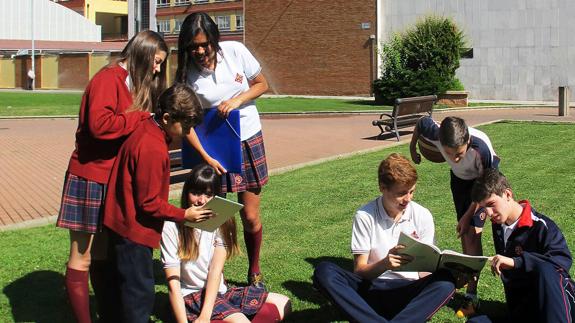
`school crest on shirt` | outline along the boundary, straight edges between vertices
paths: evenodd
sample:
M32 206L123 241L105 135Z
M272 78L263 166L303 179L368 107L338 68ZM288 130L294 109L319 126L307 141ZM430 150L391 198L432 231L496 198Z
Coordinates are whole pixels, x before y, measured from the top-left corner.
M516 255L521 256L523 252L523 250L521 246L519 245L517 246L516 246L514 250Z
M236 73L235 82L240 83L240 84L243 83L243 76L238 73Z

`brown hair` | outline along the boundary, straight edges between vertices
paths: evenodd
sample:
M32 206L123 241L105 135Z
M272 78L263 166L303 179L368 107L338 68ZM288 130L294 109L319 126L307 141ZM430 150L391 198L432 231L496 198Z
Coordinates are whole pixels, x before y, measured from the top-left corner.
M400 154L392 153L380 163L378 170L378 179L380 188L390 188L396 184L413 186L417 181L418 176L415 168L409 160Z
M185 182L182 190L181 203L181 208L189 208L190 206L188 195L191 193L198 194L216 195L220 193L220 177L211 166L204 164L199 164L192 169L189 176ZM186 226L182 224L178 224L179 237L178 256L183 260L196 260L198 257L198 242L195 238L194 233L194 228ZM219 229L224 241L225 246L227 253L227 259L239 254L239 247L237 241L237 231L235 218L233 217L221 225Z
M160 95L156 109L154 118L158 121L160 121L165 113L167 113L172 121L181 123L184 134L188 134L191 128L202 122L203 116L203 110L200 102L196 94L190 87L185 84L178 83L168 88Z
M500 196L502 196L507 189L512 189L507 179L498 169L489 168L485 169L483 175L476 179L472 188L471 197L474 202L480 202L488 198L493 194Z
M468 127L463 119L458 117L446 117L441 123L439 131L439 140L442 146L446 146L452 148L458 148L468 143L470 137Z
M126 64L131 81L131 86L130 90L133 98L133 103L129 111L139 110L152 112L156 105L158 96L166 88L166 75L167 57L161 64L159 73L153 73L154 56L159 51L163 51L168 55L168 48L164 40L158 33L148 30L140 32L133 37L129 41L114 64L121 62Z

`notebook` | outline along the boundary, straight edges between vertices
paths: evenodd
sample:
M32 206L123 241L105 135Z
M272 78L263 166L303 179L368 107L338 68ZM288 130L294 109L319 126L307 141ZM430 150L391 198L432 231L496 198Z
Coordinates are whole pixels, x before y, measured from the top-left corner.
M213 158L217 160L228 172L235 173L241 173L242 163L241 139L240 128L240 118L238 110L232 110L226 119L220 117L216 108L205 109L204 119L202 123L194 128L200 142L207 153ZM196 165L205 162L199 154L186 140L182 140L182 163L184 168L192 168Z

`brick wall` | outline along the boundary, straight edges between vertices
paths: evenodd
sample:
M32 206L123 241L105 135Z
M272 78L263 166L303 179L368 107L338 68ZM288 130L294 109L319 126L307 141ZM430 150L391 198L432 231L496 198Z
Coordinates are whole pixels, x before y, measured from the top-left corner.
M372 63L372 49L370 35L376 35L376 0L315 0L311 1L275 0L245 0L245 43L262 65L264 74L270 84L270 92L277 94L336 95L370 95L371 76L375 73ZM370 23L369 29L362 29L361 23Z

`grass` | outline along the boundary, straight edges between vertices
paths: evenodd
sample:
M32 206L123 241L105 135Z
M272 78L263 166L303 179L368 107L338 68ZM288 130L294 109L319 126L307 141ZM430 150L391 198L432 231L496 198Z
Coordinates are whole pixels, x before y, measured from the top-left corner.
M294 312L289 321L298 322L307 321L316 322L344 320L310 284L314 265L323 260L331 260L351 270L352 262L349 250L352 218L355 210L378 195L376 173L378 162L393 151L408 155L408 146L403 145L376 152L308 167L272 177L270 183L264 190L262 201L262 212L265 229L261 264L269 290L287 295L293 300ZM572 220L575 209L570 197L575 189L574 175L575 161L571 157L575 142L565 139L575 137L575 125L563 124L504 122L481 127L490 137L498 154L502 159L501 169L509 177L518 198L531 200L536 209L554 219L566 235L570 249L575 251L575 224ZM9 232L0 232L0 286L3 292L0 296L0 322L71 322L70 310L66 302L63 281L64 265L68 251L68 236L65 230L49 226ZM415 200L430 210L434 216L437 245L443 249L461 250L455 235L456 222L449 187L449 173L447 164L435 164L425 161L417 167L420 176ZM505 309L504 296L501 282L485 269L479 284L483 312L499 317ZM164 319L168 302L167 291L160 265L157 260L156 306L153 313L156 322ZM226 264L225 275L231 284L244 284L247 267L245 253ZM453 309L448 306L441 309L433 318L432 322L464 322L455 317ZM487 225L484 236L484 250L487 255L493 255L491 229Z
M0 92L0 116L36 116L77 115L81 99L81 93L51 93L38 92ZM257 100L258 110L262 113L283 113L306 112L331 112L342 111L347 112L391 110L392 106L380 106L375 104L374 100L351 100L283 97L281 98L261 98ZM483 103L471 103L469 107L479 107L487 105L492 106L508 106L511 104ZM436 109L445 109L447 106L437 106Z

